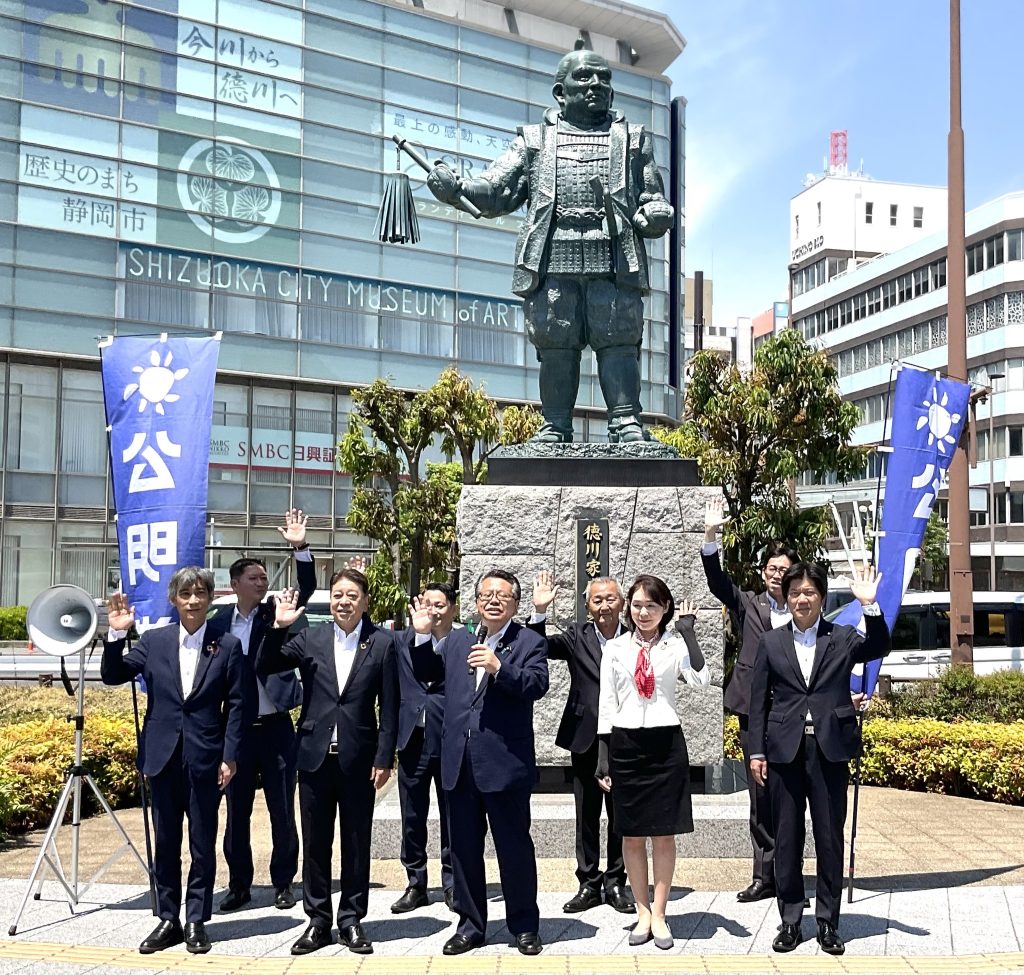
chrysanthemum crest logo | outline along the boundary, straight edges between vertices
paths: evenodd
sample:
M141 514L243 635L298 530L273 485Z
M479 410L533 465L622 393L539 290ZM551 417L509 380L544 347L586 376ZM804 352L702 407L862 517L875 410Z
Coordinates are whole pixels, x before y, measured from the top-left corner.
M273 166L263 153L240 140L221 137L217 141L197 140L184 154L179 165L177 184L179 200L192 221L201 231L216 240L237 244L255 241L266 234L279 218L282 200L279 180Z

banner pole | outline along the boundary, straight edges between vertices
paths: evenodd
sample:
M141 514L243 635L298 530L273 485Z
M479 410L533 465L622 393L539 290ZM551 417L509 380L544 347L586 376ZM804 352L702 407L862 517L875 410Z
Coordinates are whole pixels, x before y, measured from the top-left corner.
M855 872L855 850L859 805L859 795L861 779L861 754L858 754L855 764L854 775L854 784L853 807L851 823L850 854L848 872L848 894L847 899L848 903L852 903ZM860 711L858 715L858 732L862 735L864 712Z

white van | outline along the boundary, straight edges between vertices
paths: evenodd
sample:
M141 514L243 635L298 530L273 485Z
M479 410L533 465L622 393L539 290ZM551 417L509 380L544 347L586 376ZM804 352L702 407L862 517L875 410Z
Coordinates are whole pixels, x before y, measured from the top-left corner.
M888 676L894 681L909 681L937 677L951 662L950 631L950 596L948 592L907 592L904 597L900 612L892 629L892 651L883 661L880 673ZM1017 592L975 592L974 597L974 672L980 675L1008 669L1024 670L1024 594ZM836 610L828 618L835 618Z

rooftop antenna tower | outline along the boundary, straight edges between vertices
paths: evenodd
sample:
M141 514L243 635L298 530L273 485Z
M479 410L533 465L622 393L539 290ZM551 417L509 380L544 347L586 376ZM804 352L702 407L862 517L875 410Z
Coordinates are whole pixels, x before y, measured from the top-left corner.
M833 130L830 135L829 171L831 175L848 175L847 137L847 130Z

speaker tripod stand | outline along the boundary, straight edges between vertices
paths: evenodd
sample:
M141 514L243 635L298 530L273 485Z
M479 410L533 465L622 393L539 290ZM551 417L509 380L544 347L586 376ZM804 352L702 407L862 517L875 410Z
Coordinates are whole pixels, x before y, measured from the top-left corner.
M73 719L75 730L74 761L67 773L67 778L27 883L23 899L9 929L9 935L14 935L35 887L34 899L39 901L45 876L44 868L48 867L64 891L70 911L74 913L85 891L100 878L120 857L129 852L133 854L148 878L151 874L147 865L82 760L84 718L85 647L79 649L79 670L76 713ZM89 786L104 813L111 820L122 841L88 881L81 882L79 876L80 831L83 786ZM71 805L71 834L70 871L66 871L57 846L57 839L60 828Z

